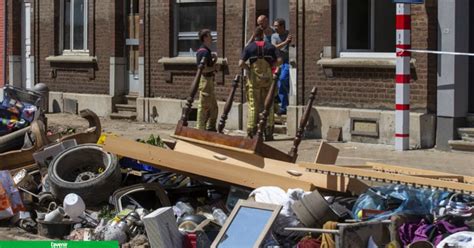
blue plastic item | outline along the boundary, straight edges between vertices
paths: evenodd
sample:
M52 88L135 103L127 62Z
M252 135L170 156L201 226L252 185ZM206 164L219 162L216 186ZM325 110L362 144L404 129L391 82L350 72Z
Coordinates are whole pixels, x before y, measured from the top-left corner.
M140 171L146 171L154 173L160 172L162 171L149 165L143 164L136 160L129 158L123 157L125 158L120 159L119 164L124 168L129 168Z
M372 188L358 198L353 208L353 214L356 219L360 219L359 212L363 209L381 210L386 212L372 216L368 219L375 220L385 219L395 214L425 215L433 213L434 210L439 207L441 202L449 198L451 193L443 191L427 189L420 189L399 185L390 185L388 186Z

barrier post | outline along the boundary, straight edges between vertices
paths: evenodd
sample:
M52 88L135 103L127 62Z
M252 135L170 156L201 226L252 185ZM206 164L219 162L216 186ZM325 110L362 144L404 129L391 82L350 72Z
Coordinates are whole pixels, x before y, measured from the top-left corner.
M410 82L411 78L410 67L411 52L404 50L407 49L411 49L411 5L404 3L396 3L396 76L395 80L396 84L395 128L395 149L398 151L404 151L409 149L410 103L409 105L410 91Z

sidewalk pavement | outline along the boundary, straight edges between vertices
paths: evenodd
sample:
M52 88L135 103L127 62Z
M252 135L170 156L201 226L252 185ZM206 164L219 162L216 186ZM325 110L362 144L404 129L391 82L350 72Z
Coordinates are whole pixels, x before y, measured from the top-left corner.
M340 150L337 162L340 165L362 165L368 162L372 162L411 167L474 176L474 153L462 152L445 152L432 149L406 151L404 152L395 151L393 146L385 145L348 142L346 143L331 143ZM175 125L147 123L134 122L119 120L113 120L101 118L102 125L104 132L108 132L123 136L130 139L147 139L151 134L158 135L166 139L171 139L170 135L174 133ZM87 121L77 116L66 114L50 114L48 117L48 123L49 127L54 129L64 125L78 129L87 127ZM299 156L298 161L302 161L313 162L319 146L320 140L303 140L299 148ZM278 136L276 141L269 142L270 145L285 152L289 151L292 144L291 137L282 136Z

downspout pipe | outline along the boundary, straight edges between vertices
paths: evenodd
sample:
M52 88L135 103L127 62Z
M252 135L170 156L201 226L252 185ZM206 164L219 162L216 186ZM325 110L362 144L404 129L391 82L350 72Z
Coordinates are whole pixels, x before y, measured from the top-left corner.
M7 66L7 62L8 64L7 57L8 48L7 50L8 43L7 41L8 41L7 37L8 33L7 26L8 28L7 7L8 7L7 2L9 0L4 0L3 7L4 7L3 12L4 23L3 24L4 39L3 56L3 73L2 78L3 76L3 82L5 86L7 83L7 76L6 78L7 72L6 74Z
M242 32L242 39L243 37L242 44L242 50L244 49L247 41L247 25L248 15L247 0L243 0L244 16L242 26L243 27ZM240 108L239 129L243 131L244 125L243 111L244 97L244 91L245 77L240 77L242 78L240 86L241 93L240 100ZM241 75L244 75L244 71L242 68L241 73Z

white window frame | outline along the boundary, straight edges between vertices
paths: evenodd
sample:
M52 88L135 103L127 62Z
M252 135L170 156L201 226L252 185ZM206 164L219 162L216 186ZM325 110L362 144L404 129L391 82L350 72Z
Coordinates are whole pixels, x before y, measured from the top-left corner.
M70 34L70 40L71 44L70 45L71 49L64 49L64 31L65 33L64 26L64 1L66 0L61 0L60 3L60 42L59 49L63 55L89 55L88 44L88 4L89 0L84 0L85 11L84 16L84 35L83 33L84 41L84 49L77 50L73 49L74 36L73 32L74 10L73 12L74 6L74 1L76 0L71 0L71 10L70 14L71 18L70 23L71 23Z
M374 52L375 42L375 37L374 33L375 27L375 0L371 0L371 18L370 37L371 43L369 49L347 49L347 7L348 9L347 1L351 0L337 0L337 51L338 57L343 58L365 58L369 59L374 58L396 58L396 53L378 52Z
M195 52L179 52L178 49L178 41L181 40L199 40L199 39L198 35L199 31L191 32L179 32L179 17L178 13L179 4L188 3L216 3L217 5L217 0L176 0L174 7L174 31L175 33L174 38L174 54L178 57L192 57L196 55ZM217 31L213 30L211 30L211 34L213 38L213 42L217 41ZM216 12L216 16L217 18L217 14ZM216 22L217 24L217 19Z

